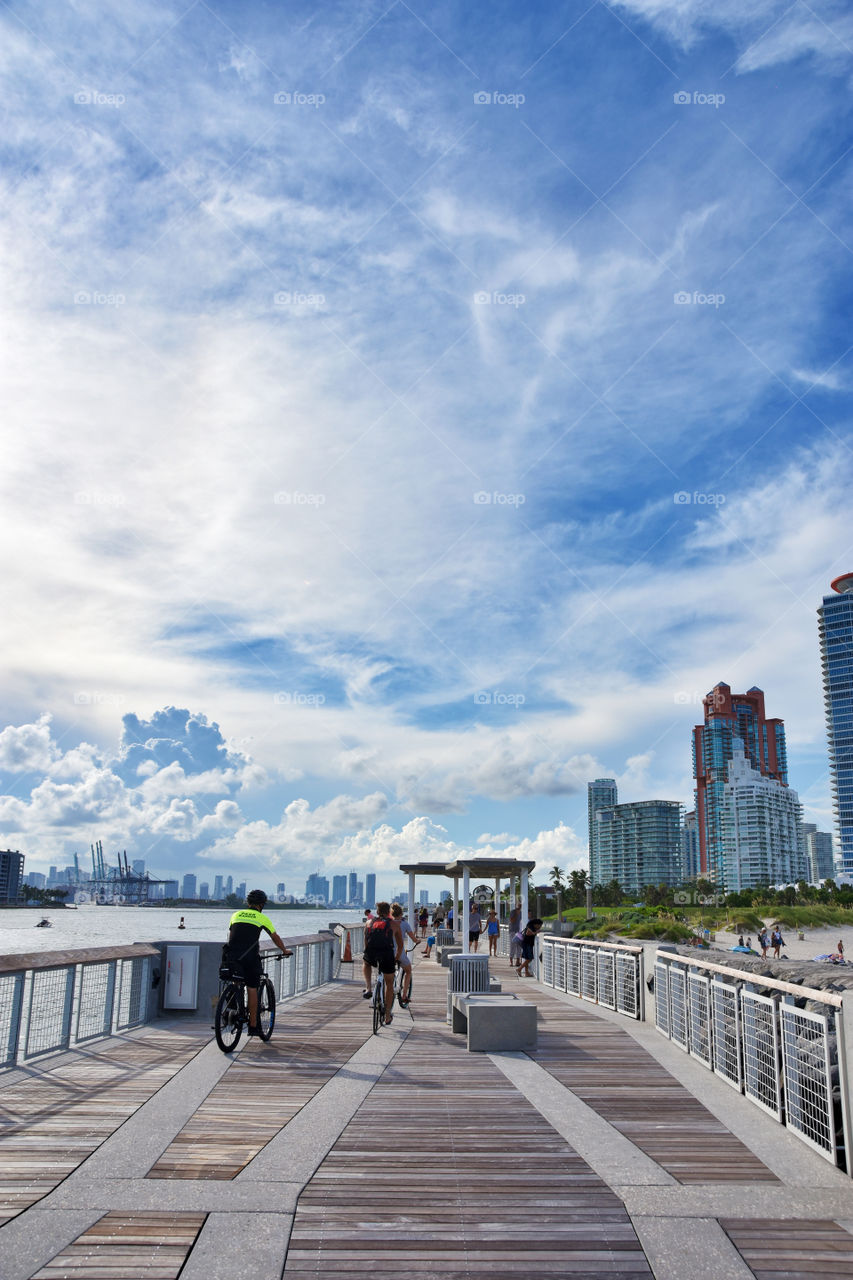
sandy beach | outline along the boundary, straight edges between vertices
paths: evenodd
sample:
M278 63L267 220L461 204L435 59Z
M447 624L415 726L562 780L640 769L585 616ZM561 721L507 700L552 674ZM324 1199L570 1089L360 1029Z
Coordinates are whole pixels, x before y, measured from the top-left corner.
M836 952L839 939L843 942L845 958L853 964L853 926L834 926L813 926L804 928L804 940L799 940L797 930L781 926L784 943L780 956L795 960L813 959L817 956ZM737 945L739 935L727 930L716 930L715 947L725 950ZM769 933L774 920L772 914L764 917ZM758 951L755 934L751 938L752 949ZM768 956L772 957L772 949L768 949ZM744 941L748 940L745 934Z

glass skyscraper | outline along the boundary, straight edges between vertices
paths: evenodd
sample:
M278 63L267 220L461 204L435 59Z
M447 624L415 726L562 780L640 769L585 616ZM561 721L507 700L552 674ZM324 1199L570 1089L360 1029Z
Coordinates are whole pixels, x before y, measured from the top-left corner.
M598 854L597 839L599 820L597 816L598 811L611 809L617 804L617 789L615 779L609 778L600 778L588 783L588 830L589 852L589 881L591 885L606 883L601 877Z
M733 694L728 684L720 683L704 698L704 724L695 727L693 733L693 762L696 781L695 806L699 840L699 874L722 887L726 880L726 849L723 836L723 805L729 765L738 746L742 746L749 765L765 777L787 786L787 760L784 724L782 719L765 717L764 692L755 686L743 694Z
M840 855L840 871L853 875L853 572L835 579L831 584L833 594L824 597L818 614L828 747L837 837L837 851Z
M645 886L662 884L673 887L680 883L682 876L681 805L676 801L652 800L618 804L610 808L597 810L596 851L598 878L595 883L606 884L615 878L628 893L639 894Z

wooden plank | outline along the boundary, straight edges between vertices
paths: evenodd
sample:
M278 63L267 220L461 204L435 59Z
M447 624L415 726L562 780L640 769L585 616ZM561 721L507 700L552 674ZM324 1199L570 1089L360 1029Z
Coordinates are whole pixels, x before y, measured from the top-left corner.
M37 1272L31 1280L122 1280L176 1280L206 1218L205 1213L109 1212Z

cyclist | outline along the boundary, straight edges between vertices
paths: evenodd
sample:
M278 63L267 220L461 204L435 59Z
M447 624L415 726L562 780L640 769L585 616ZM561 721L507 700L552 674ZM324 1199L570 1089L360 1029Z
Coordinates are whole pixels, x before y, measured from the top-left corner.
M265 931L286 958L294 954L284 943L278 934L272 921L263 912L268 896L259 888L247 894L247 907L235 911L230 920L227 953L228 961L238 975L246 981L249 1025L248 1036L259 1036L257 1023L258 1003L258 987L262 972L259 942L261 932Z
M404 951L403 938L399 924L390 917L391 908L389 902L378 902L376 906L377 916L365 926L365 940L363 960L364 989L362 994L365 999L370 998L372 991L372 967L377 966L384 979L385 999L385 1023L390 1024L392 1020L391 1010L394 998L394 978L397 960L401 951Z
M417 943L417 936L404 916L404 911L401 905L395 903L391 909L391 916L399 925L402 937L402 950L397 956L397 961L404 971L401 997L404 1002L408 999L411 988L412 965L406 950L406 937L411 937L416 947Z

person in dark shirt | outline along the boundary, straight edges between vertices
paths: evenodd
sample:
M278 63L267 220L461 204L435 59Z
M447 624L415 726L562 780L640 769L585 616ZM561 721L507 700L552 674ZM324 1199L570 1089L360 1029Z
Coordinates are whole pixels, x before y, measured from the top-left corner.
M385 1023L390 1024L393 1019L391 1011L394 999L394 979L397 962L404 950L403 935L398 921L391 917L391 905L386 902L378 902L376 906L377 916L365 929L365 939L363 959L364 990L362 996L366 999L372 995L373 967L377 967L383 976L385 993Z
M287 948L277 932L273 923L263 912L268 896L260 889L249 892L247 896L247 907L235 911L229 922L228 959L234 970L246 981L249 1023L248 1036L258 1036L257 1018L258 1002L258 987L262 973L259 940L262 931L266 932L285 957L291 957L294 953Z
M535 941L537 935L542 928L543 922L541 918L532 918L527 923L522 933L521 949L522 953L522 960L517 970L517 977L534 977L530 970L530 963L534 959Z

